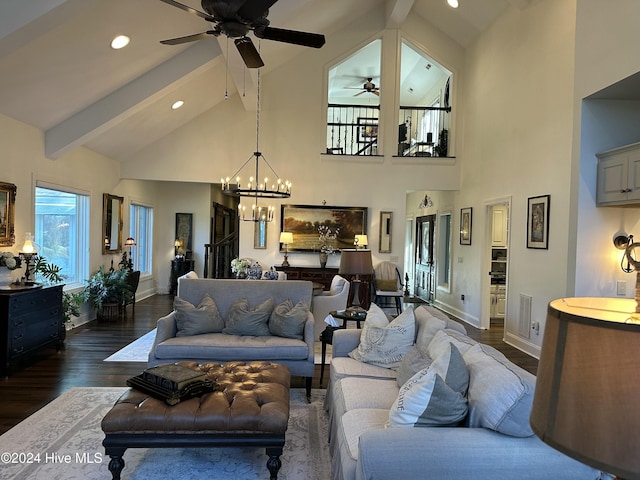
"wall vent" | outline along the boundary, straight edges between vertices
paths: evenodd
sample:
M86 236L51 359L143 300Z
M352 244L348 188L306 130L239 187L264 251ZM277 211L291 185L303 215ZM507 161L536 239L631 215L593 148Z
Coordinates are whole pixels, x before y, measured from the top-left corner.
M520 298L519 318L518 329L518 335L524 338L529 339L531 330L531 316L532 300L532 296L520 293Z

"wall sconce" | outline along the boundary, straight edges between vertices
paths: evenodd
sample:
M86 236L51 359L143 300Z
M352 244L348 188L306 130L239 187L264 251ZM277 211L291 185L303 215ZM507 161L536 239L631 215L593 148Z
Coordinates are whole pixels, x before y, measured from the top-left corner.
M284 246L284 260L282 264L283 267L289 267L290 265L288 261L288 244L294 243L293 242L293 234L290 232L281 232L280 235L280 241Z
M354 242L355 248L358 249L364 249L368 244L368 242L367 235L355 235Z
M39 249L37 244L33 242L33 235L28 231L25 235L25 240L23 245L18 255L25 260L25 283L28 285L32 285L35 279L32 280L31 277L35 263L31 263L35 256L36 258Z

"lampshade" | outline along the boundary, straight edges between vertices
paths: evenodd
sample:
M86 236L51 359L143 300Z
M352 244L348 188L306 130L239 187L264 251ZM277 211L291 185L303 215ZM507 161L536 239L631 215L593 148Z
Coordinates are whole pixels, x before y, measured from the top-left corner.
M363 247L368 245L368 242L367 235L355 235L355 237L354 244L358 247Z
M638 377L640 350L640 325L627 320L635 309L634 299L568 298L552 301L549 306L537 376L537 381L530 421L533 430L544 442L578 461L622 478L640 478L640 417L638 410L640 403L640 383Z
M350 275L362 275L371 274L373 270L372 264L371 251L366 250L345 249L341 251L341 257L339 269L339 274Z
M28 233L25 233L25 240L23 245L20 251L20 253L27 254L36 254L38 251L38 246L33 241L33 236L30 232L26 232Z
M135 242L134 238L130 237L129 236L126 240L124 245L127 246L131 247L132 246L136 246L136 242Z
M290 232L281 232L280 235L280 243L282 243L286 245L289 244L293 243L293 234Z

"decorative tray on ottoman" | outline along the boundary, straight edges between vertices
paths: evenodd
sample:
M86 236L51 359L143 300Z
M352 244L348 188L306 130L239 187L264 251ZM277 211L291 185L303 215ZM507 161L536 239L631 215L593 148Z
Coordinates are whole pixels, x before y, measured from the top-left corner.
M127 380L127 385L154 397L163 400L170 405L175 405L181 401L201 395L215 390L217 385L216 382L207 379L205 373L193 369L179 364L165 364L147 369L137 376L132 377Z

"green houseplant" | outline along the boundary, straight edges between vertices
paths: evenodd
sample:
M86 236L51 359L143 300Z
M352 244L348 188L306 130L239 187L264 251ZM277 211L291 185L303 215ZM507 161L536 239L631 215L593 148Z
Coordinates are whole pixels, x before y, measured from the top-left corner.
M62 310L63 324L61 330L61 337L63 341L66 336L66 329L65 325L69 324L72 328L74 325L72 319L81 315L80 308L83 302L83 297L82 293L62 292ZM61 273L61 268L53 263L47 263L46 257L38 257L34 269L36 274L44 283L51 284L57 284L63 282L66 277Z
M133 292L128 288L127 279L129 272L127 269L111 269L107 270L102 265L88 280L83 295L84 300L97 310L98 320L110 320L118 316L122 305L127 301L132 299Z

